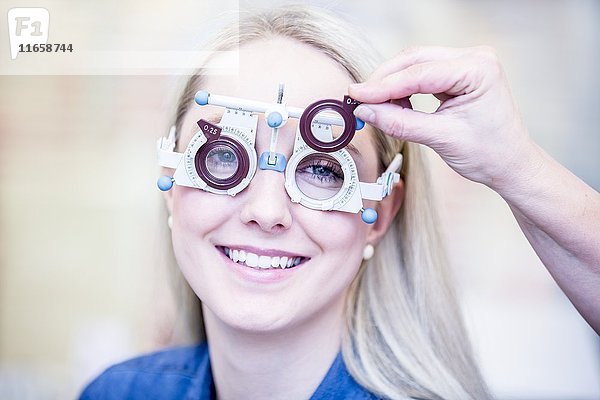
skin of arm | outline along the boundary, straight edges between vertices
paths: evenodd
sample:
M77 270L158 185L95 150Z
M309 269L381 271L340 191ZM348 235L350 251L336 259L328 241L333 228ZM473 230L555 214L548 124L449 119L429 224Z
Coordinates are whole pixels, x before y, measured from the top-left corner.
M427 145L437 152L448 165L467 179L484 184L500 194L510 207L519 225L535 251L559 286L594 330L600 334L600 194L590 187L553 159L530 138L520 116L503 69L494 50L486 45L469 48L421 47L410 48L380 66L365 83L349 86L349 95L362 103L355 111L356 116L397 138ZM432 94L442 102L436 112L429 114L411 110L409 97L416 93Z
M600 332L600 194L594 190L553 159L537 145L533 144L532 157L529 161L531 167L522 169L514 178L518 190L495 190L504 198L529 242L556 282L581 314L596 332Z

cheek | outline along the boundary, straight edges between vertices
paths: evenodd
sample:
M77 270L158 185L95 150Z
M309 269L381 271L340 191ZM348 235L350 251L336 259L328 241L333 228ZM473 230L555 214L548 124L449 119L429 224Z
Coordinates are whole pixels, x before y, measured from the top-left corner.
M358 273L362 260L362 256L367 233L367 229L358 215L341 212L319 212L318 223L314 226L319 229L311 230L311 239L320 245L323 252L319 262L315 267L323 272L313 276L317 282L312 282L307 291L313 299L315 305L319 305L336 303L343 299L348 288Z
M174 187L172 217L173 215L172 242L175 257L182 272L194 290L198 295L204 292L205 282L200 278L210 271L203 261L203 255L214 253L214 249L209 240L211 233L228 222L232 217L232 204L228 196L215 195L198 189L178 186Z
M216 227L220 226L227 217L232 215L232 205L229 196L222 196L216 195L197 189L180 186L175 186L173 198L173 218L177 231L202 233L211 231Z
M360 214L354 214L342 212L314 211L310 211L310 221L308 216L302 219L311 223L305 225L305 231L312 240L319 245L323 253L324 261L331 265L333 273L338 273L340 266L344 266L344 271L356 271L362 260L362 253L368 231L368 226L361 221Z

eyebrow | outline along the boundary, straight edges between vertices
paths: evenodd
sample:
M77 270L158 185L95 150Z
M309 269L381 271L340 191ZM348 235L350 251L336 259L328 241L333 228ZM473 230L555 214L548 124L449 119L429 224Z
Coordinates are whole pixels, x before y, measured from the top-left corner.
M219 123L222 118L224 113L222 112L217 112L209 114L206 116L202 118L206 120L209 122L215 123Z
M347 144L345 148L349 150L355 154L357 156L362 159L362 155L358 149L353 144L349 143L350 144Z
M224 113L222 112L214 112L209 114L201 116L199 120L202 119L209 122L214 124L218 124L221 120L222 117ZM190 130L190 134L193 136L198 130L198 126L195 122L195 124L193 124Z

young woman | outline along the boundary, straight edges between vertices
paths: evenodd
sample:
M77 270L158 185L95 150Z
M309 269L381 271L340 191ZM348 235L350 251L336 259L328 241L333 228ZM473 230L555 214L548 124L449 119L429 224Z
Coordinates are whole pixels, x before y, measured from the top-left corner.
M375 65L364 44L344 24L326 13L304 8L289 8L245 17L215 40L214 50L240 49L239 75L229 78L199 73L189 79L180 99L175 120L176 152L183 153L198 130L197 121L222 122L224 109L210 104L200 107L194 103L194 94L201 89L210 93L269 103L276 101L278 84L285 81L285 105L302 108L320 99L339 99L350 90L350 95L367 103L354 112L371 123L353 137L351 152L361 182L375 182L398 153L404 155L399 181L382 201L364 200L364 206L376 209L379 218L372 224L365 224L356 213L316 210L289 200L284 172L258 168L249 185L232 197L177 184L165 194L174 253L184 278L202 304L198 330L204 340L199 346L166 350L112 366L86 388L81 398L322 399L410 398L421 399L486 399L489 395L474 360L448 273L442 244L436 228L435 206L430 194L427 166L416 141L433 147L453 167L468 178L487 184L506 196L533 244L541 239L530 217L519 208L528 179L513 181L510 170L537 163L540 151L534 148L520 124L499 66L489 49L415 48L382 65L364 85L350 86L365 81ZM318 187L331 185L344 175L326 156L300 167L302 178ZM414 93L434 93L443 101L436 115L424 115L411 111L408 96ZM278 132L277 151L289 160L294 150L297 120L289 120ZM257 156L270 150L272 130L262 114L258 115L255 147ZM500 133L510 145L499 149L489 144ZM206 162L227 162L222 153L214 153ZM584 262L598 256L588 247L584 247ZM482 134L481 146L471 135ZM580 185L579 193L589 194Z

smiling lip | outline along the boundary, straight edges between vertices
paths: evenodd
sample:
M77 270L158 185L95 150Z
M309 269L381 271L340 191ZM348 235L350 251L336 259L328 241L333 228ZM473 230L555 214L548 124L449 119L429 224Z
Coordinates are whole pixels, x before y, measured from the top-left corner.
M305 258L309 258L296 253L287 252L281 250L267 249L254 247L250 246L240 245L219 245L215 246L220 250L224 248L243 250L248 253L253 253L259 256L267 256L271 257L280 256L284 256L290 258L300 257Z
M280 282L289 279L305 265L311 258L300 256L294 253L269 249L263 249L247 246L222 246L220 245L215 247L223 258L227 266L231 268L237 277L244 281L263 284ZM285 268L262 268L258 266L254 267L249 266L244 263L233 261L225 252L225 248L243 250L260 256L277 257L300 258L300 260L297 264L289 266Z

